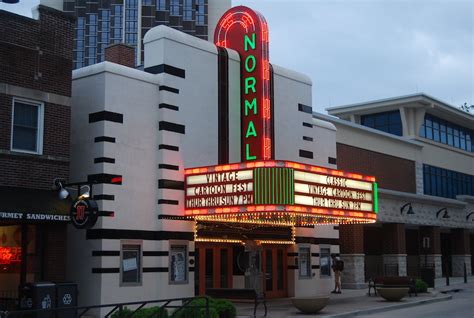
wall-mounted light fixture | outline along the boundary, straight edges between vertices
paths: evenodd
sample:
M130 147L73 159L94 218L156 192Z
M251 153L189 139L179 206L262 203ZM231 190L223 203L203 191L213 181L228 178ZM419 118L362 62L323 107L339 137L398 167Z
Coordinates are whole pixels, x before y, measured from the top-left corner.
M470 216L473 215L474 215L474 210L472 213L471 211L468 215L467 213L466 220L467 221L468 221ZM474 221L474 218L471 220Z
M412 207L411 202L409 202L405 204L400 208L400 214L403 214L403 212L406 212L406 215L412 215L416 213L414 212Z
M69 197L70 195L69 191L65 188L72 188L70 184L66 184L64 179L57 178L53 180L53 190L58 190L58 196L60 200L63 200ZM90 198L91 186L89 185L74 184L72 185L78 186L77 192L78 190L78 197L83 198ZM83 189L86 189L86 191L82 192Z
M450 217L448 213L448 212L447 208L443 208L439 210L438 210L436 214L436 218L439 218L439 215L442 213L440 212L444 212L442 216L443 219L449 219Z

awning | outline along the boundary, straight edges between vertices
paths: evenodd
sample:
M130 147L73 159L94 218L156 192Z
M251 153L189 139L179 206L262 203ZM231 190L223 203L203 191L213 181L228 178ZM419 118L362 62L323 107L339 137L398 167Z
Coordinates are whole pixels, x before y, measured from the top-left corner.
M69 213L71 202L68 200L60 200L56 191L50 190L41 190L25 188L11 187L0 187L0 224L6 221L10 223L18 221L35 222L70 222Z

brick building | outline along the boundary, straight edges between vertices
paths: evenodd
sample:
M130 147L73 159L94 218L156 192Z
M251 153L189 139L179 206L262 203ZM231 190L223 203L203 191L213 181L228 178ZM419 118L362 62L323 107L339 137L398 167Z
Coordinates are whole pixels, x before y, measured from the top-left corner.
M417 94L382 100L330 108L327 112L335 117L314 113L315 118L332 122L337 127L337 168L375 176L379 184L379 212L376 225L341 225L339 229L341 257L347 262L342 281L348 287L362 287L369 278L380 275L413 276L423 276L426 268L434 271L435 283L442 283L442 276L463 276L465 267L468 275L472 275L474 236L474 169L474 117L470 114L459 110L437 99L424 94Z
M0 282L0 299L15 298L20 283L42 280L60 281L65 279L66 245L66 223L69 203L58 200L56 192L51 190L54 178L68 180L70 155L70 103L74 18L62 12L41 5L37 8L35 20L0 9L0 94ZM5 301L0 304L0 310L4 307L8 308L11 304Z

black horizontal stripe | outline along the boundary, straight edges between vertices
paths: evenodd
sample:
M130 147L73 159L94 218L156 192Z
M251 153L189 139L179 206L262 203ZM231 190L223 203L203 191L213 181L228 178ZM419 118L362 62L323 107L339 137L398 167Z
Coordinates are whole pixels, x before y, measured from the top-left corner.
M99 183L112 184L112 181L112 179L122 177L121 175L109 174L105 173L101 173L99 174L92 174L88 175L88 179L87 177L88 182L93 183ZM115 182L114 184L122 184L122 182Z
M180 68L165 64L159 64L161 65L157 65L145 68L144 71L150 73L155 74L159 74L164 73L182 78L185 78L185 70Z
M303 140L307 141L311 141L311 143L314 139L312 137L304 136L303 135Z
M170 270L166 267L144 267L143 270L144 273L149 272L167 272Z
M159 91L166 91L174 93L179 94L179 89L174 88L169 86L161 85L159 87Z
M177 106L165 103L160 103L159 105L159 109L168 109L176 111L179 111L179 107Z
M289 257L293 257L298 256L298 253L296 252L288 252L287 255Z
M170 145L164 144L160 144L158 148L160 149L158 150L166 149L164 150L179 151L179 147L177 146Z
M177 200L161 199L159 199L158 202L158 204L163 204L178 205L179 203L179 201Z
M163 189L183 190L184 190L184 182L182 181L171 180L165 179L159 179L158 182L158 188Z
M183 134L185 134L185 126L183 125L165 121L159 121L159 128L160 132L162 130Z
M106 200L113 201L115 200L115 196L114 195L102 194L98 194L100 195L95 195L93 196L94 200Z
M115 143L116 141L117 140L113 137L105 136L98 136L100 137L95 137L94 140L95 143L102 142L106 142Z
M112 229L88 229L86 233L86 239L128 239L151 240L185 240L192 241L194 238L194 232L164 231L156 231L134 230Z
M90 113L89 116L89 123L92 123L102 121L107 121L119 123L123 123L123 114L107 111L99 111L101 112Z
M318 253L311 253L311 256L314 257L318 257L321 255Z
M313 159L314 157L313 152L305 150L301 150L300 148L299 152L299 156L303 158Z
M298 269L298 265L289 265L288 264L287 269L291 270L295 270Z
M337 164L337 159L332 157L328 157L328 163L331 164L335 164L333 165Z
M320 269L320 265L312 265L311 268L314 269Z
M114 158L104 157L97 157L99 158L94 158L94 163L110 163L114 164L115 163L115 159Z
M305 127L307 127L312 128L313 126L313 125L309 123L304 122L301 124Z
M333 226L334 231L335 230L339 230L339 226L337 225L335 226Z
M195 251L189 251L189 253L188 253L190 257L194 257L195 255Z
M92 251L92 256L120 256L120 251L107 250L103 250L99 251L100 250L94 250L96 251Z
M169 254L169 252L167 251L143 251L143 256L168 256Z
M195 267L189 267L189 272L194 272L195 271Z
M302 243L307 243L315 245L323 244L332 245L339 245L339 239L331 238L325 238L305 237L298 237L298 235L295 239L295 242L299 244Z
M188 218L184 216L174 215L170 215L160 214L159 216L158 214L158 219L172 220L189 221L193 221L193 220Z
M167 164L160 164L159 163L158 168L161 169L175 170L177 171L179 170L179 166Z
M309 106L302 104L298 104L298 110L305 113L312 114L312 108L313 107Z
M92 273L97 274L114 273L118 273L120 272L120 268L92 268Z

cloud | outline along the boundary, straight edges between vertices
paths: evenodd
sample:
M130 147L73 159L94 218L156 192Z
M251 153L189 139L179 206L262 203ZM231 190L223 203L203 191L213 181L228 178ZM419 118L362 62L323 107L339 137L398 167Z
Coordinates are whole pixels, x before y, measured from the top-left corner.
M233 0L233 5L246 5L259 11L266 17L270 31L270 62L308 74L313 79L313 110L322 111L327 107L415 93L422 91L456 106L466 102L474 105L474 2L468 0L438 1L434 0L350 1L329 0L318 1Z

